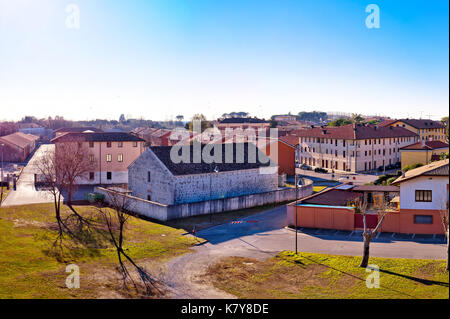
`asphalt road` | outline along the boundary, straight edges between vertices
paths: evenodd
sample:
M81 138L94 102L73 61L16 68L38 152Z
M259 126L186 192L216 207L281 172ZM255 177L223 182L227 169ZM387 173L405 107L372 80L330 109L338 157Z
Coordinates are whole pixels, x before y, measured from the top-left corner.
M36 166L36 164L43 155L48 152L54 152L54 145L45 144L40 146L23 170L16 184L16 192L12 188L1 206L13 206L31 204L52 202L53 198L51 194L45 191L37 190L34 186L34 174L39 172Z
M284 250L295 250L295 232L285 228L286 222L286 207L282 206L265 212L242 219L242 223L228 223L197 232L197 236L206 239L208 242L193 249L193 253L176 258L168 263L166 269L165 280L172 289L172 298L229 298L231 297L201 281L201 276L207 268L221 258L227 256L239 256L262 260L271 257ZM446 259L446 244L439 238L417 238L413 240L400 239L390 236L380 236L371 243L370 250L371 256L422 259ZM299 251L354 256L361 256L363 247L361 234L356 232L350 233L346 232L305 230L297 235Z

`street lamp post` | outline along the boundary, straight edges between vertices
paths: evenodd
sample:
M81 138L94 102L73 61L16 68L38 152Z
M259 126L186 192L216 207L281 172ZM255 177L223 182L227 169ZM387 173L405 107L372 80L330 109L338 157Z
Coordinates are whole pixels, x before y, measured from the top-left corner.
M209 198L210 204L210 223L212 223L212 211L211 207L212 201L212 184L211 182L213 174L211 174L210 177L210 194ZM216 167L215 167L213 172L215 173L219 173L219 169L217 165Z

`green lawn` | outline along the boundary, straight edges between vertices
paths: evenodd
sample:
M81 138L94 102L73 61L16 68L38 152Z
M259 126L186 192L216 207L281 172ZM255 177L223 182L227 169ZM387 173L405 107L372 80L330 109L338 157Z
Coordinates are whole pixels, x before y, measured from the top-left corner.
M449 299L449 274L445 269L445 260L428 260L377 258L370 258L369 264L377 264L380 269L380 288L367 288L366 279L369 274L365 269L359 267L360 257L339 256L310 253L301 253L297 256L292 252L283 252L278 255L265 261L259 261L238 257L227 257L209 268L207 276L216 287L241 298L302 298L322 299L339 298L398 299L411 298L428 299L432 298Z
M32 205L0 208L0 298L81 298L114 297L134 297L133 292L122 289L121 280L116 269L118 263L115 249L106 235L106 229L96 228L90 232L83 233L83 244L77 242L66 236L63 242L64 246L63 253L53 247L58 232L52 204ZM199 242L191 237L182 236L183 231L162 225L131 217L125 232L125 250L139 265L144 266L152 273L153 269L158 269L161 263L173 257L186 253L190 247ZM67 264L77 264L80 268L80 289L67 289L65 285L67 274L65 270ZM95 208L91 206L75 206L76 211L85 217L89 216L95 220ZM68 214L70 208L64 207L64 217Z

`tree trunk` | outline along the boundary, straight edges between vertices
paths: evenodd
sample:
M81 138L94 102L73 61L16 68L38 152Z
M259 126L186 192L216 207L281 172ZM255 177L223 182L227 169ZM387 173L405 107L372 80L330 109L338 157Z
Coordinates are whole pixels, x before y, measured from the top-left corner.
M368 266L369 256L370 240L365 235L364 237L364 242L363 257L361 262L360 267L366 268Z
M446 236L447 234L447 261L446 270L449 271L449 246L450 248L449 243L449 232L447 232Z

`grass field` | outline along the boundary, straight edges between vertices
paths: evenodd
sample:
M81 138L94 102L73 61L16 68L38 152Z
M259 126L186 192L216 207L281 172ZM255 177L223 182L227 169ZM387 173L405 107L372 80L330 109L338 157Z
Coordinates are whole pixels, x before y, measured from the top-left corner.
M297 256L292 252L283 252L275 257L264 261L259 261L238 257L227 257L208 269L207 280L211 280L216 287L241 298L280 298L327 299L343 298L396 299L412 298L427 299L435 298L440 299L449 299L449 274L445 269L445 261L379 258L370 258L370 264L375 264L379 266L380 288L367 288L366 279L369 274L365 269L359 267L360 257L339 256L309 253L301 253Z
M62 253L53 246L58 233L58 229L52 204L40 204L23 206L0 208L0 294L0 298L95 298L136 297L134 291L122 289L122 282L116 267L118 266L116 251L106 233L101 230L83 233L83 242L76 241L67 236L64 237ZM144 266L147 270L156 272L165 260L186 253L191 246L199 242L191 237L182 236L183 231L162 225L130 217L125 233L125 250L140 266ZM80 289L69 289L64 285L67 275L65 271L68 264L77 264L80 268ZM94 206L74 206L75 209L81 216L95 218ZM63 216L68 216L69 208L64 206Z

